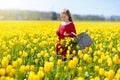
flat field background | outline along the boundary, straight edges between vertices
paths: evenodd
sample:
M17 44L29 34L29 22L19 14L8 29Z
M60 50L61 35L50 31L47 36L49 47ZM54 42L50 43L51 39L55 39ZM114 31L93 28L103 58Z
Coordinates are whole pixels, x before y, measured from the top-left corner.
M68 54L67 56L68 60L63 62L62 60L57 58L56 55L55 47L58 40L58 38L56 34L56 31L59 26L61 22L59 21L0 21L0 80L120 80L120 22L91 22L93 21L85 22L74 22L76 28L77 34L78 34L86 30L88 30L88 34L89 34L93 41L92 46L83 50L79 50L78 53L74 50L72 54L78 54L78 56L76 56L71 60L68 58L72 55Z

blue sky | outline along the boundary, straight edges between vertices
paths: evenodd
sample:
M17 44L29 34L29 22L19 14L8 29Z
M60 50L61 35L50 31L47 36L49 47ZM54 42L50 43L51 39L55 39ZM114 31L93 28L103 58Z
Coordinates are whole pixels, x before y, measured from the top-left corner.
M46 11L54 11L58 13L60 13L62 9L66 8L70 10L72 14L79 14L84 15L88 14L93 15L106 15L104 16L119 15L120 17L120 0L0 0L0 9L13 9L28 10Z

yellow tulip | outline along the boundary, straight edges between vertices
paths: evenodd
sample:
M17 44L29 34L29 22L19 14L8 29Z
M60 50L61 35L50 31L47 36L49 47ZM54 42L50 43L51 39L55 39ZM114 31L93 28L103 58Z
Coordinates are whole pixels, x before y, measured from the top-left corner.
M35 64L37 64L39 60L40 59L35 59Z
M39 67L39 71L43 71L45 69L43 67Z
M45 62L44 69L45 72L48 72L53 68L54 64L53 62Z
M32 71L30 71L28 78L28 80L34 80L35 73Z
M44 72L42 71L38 71L37 75L41 78L45 77L44 76Z
M27 48L31 48L31 44L27 44L26 47Z
M49 60L51 62L55 61L54 60L54 57L50 57Z
M13 61L12 64L12 66L16 68L18 65L18 61Z
M68 69L68 67L66 66L64 66L64 71L67 71Z
M109 78L105 78L104 80L111 80Z
M90 47L89 46L89 51L87 52L92 53L93 51L91 47Z
M27 70L26 69L25 65L21 65L19 70L22 74L23 73Z
M9 53L7 56L8 60L11 60L11 55Z
M6 75L4 74L6 73L4 68L0 68L0 75L2 76Z
M6 73L11 73L12 69L13 69L12 65L8 65L6 69Z
M81 59L83 56L83 54L81 50L80 51L79 49L78 54Z
M82 67L79 67L78 70L79 73L82 73L83 70Z
M89 55L88 54L84 54L83 59L87 61L89 59Z
M118 51L114 48L112 48L112 52L114 52L114 53Z
M114 63L119 64L119 56L116 54L113 58Z
M7 67L9 63L9 61L8 57L3 57L1 64L2 64L2 67Z
M100 68L99 71L99 72L100 75L104 75L105 71L104 72L104 68Z
M58 59L57 64L59 67L61 65L62 61L61 59Z
M108 66L112 66L112 61L109 61L108 64Z
M18 58L17 61L18 65L21 65L23 61L22 58Z
M74 56L73 61L75 64L76 66L78 63L78 59L79 58L75 57Z
M70 69L74 69L76 66L73 60L70 60L68 64L68 66Z
M5 76L1 76L0 80L6 80L6 77Z
M31 71L34 71L35 67L35 65L31 65L30 68Z
M84 80L84 78L82 77L80 77L76 80Z
M114 75L115 71L114 73L114 70L109 70L107 77L111 80L113 79Z
M99 70L99 66L94 66L94 71L98 72Z

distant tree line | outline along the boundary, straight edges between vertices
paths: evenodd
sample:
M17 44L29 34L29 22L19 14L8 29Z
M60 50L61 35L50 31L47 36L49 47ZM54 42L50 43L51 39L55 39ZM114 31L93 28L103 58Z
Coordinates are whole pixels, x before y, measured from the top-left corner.
M0 20L60 20L60 14L52 11L53 12L44 12L34 11L20 10L0 10ZM116 14L114 17L114 15L107 17L106 17L102 15L84 15L76 14L72 14L72 15L73 20L77 20L86 21L86 20L89 21L93 20L91 21L120 21L120 16L116 16Z

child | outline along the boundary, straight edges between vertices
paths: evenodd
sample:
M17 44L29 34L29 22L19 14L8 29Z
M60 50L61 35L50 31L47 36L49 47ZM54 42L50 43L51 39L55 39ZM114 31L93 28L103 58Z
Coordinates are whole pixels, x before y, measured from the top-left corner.
M62 22L60 26L59 27L59 28L56 33L57 33L58 39L59 37L59 40L56 46L56 51L58 56L59 55L65 57L66 57L66 52L68 50L64 48L66 47L63 47L60 43L60 41L66 37L74 37L76 33L76 31L72 18L69 10L68 9L64 9L61 13L60 15L61 17ZM60 49L62 49L62 52L60 52Z

